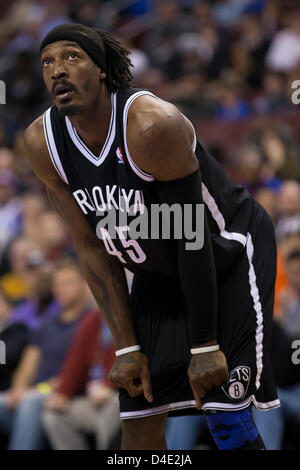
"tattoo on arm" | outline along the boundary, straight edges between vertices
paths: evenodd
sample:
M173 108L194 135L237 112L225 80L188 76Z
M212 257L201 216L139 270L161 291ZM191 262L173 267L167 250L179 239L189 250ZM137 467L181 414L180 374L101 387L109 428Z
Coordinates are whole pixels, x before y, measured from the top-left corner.
M82 218L77 218L77 214L74 208L75 203L72 195L64 190L63 197L59 198L59 194L51 189L47 189L49 199L53 207L57 211L67 224L70 229L72 235L80 266L98 304L113 335L119 338L127 337L129 341L133 341L134 335L130 313L128 288L123 267L121 266L107 254L103 244L92 231L86 221L81 222Z
M110 322L113 327L115 327L115 324L112 313L109 300L109 293L106 285L104 280L99 277L99 276L93 269L90 265L88 261L85 261L85 263L87 270L89 274L90 280L97 288L98 289L100 289L102 294L102 298L100 300L99 295L96 298L99 303L103 309L107 317L107 320ZM98 290L97 289L97 294L98 294Z
M47 192L48 196L50 202L53 207L66 222L70 222L71 218L68 211L65 206L66 203L63 203L62 199L59 198L55 192L47 188ZM71 194L69 197L72 198Z

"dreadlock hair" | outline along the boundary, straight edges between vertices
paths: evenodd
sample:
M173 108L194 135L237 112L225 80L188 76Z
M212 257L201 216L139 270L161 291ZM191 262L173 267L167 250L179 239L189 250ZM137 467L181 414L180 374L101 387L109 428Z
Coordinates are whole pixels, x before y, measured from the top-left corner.
M110 91L115 91L121 88L127 88L130 84L133 78L130 68L132 67L132 63L129 57L130 51L122 46L111 33L104 31L100 29L96 29L96 32L104 45L105 51L107 68L106 72L107 74L106 83Z
M123 47L119 41L109 32L97 28L93 28L80 24L63 24L53 28L52 31L58 33L62 30L78 31L85 35L98 46L101 51L105 56L106 66L105 70L106 74L105 82L109 90L113 92L119 89L129 87L132 79L132 74L130 70L132 63L129 57L130 51Z

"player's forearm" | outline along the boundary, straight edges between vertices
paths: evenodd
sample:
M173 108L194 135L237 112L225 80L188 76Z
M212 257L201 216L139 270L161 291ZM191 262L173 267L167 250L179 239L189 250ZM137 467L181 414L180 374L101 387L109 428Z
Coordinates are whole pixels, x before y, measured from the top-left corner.
M189 318L192 341L192 346L197 346L217 339L217 287L216 272L210 238L210 234L206 218L204 216L204 226L202 222L200 229L204 229L204 243L202 248L187 249L187 245L190 241L185 236L185 228L181 239L177 241L178 268L182 287L189 312ZM203 204L201 185L202 186L200 169L186 177L177 180L165 182L159 182L158 187L161 202L166 203L170 206L174 204L181 204L183 220L191 225L192 220L186 220L185 213L188 204L193 213L193 220L195 220L196 205Z
M91 230L89 226L81 214L69 190L64 187L60 187L55 190L47 188L49 199L53 207L60 215L66 223L70 230L76 250L81 268L104 318L111 331L116 349L119 349L137 344L137 340L134 331L130 312L128 288L123 267L108 255L102 243Z
M101 312L112 334L116 349L120 349L129 346L137 344L137 339L134 330L130 310L128 288L124 269L114 260L107 255L99 240L92 244L89 242L75 242L75 245L81 267Z
M217 333L217 288L216 275L212 252L210 246L209 234L206 227L204 238L204 245L201 250L193 251L189 251L185 249L183 240L180 240L178 246L178 265L181 282L189 312L190 327L193 347L202 346L207 346L216 343Z

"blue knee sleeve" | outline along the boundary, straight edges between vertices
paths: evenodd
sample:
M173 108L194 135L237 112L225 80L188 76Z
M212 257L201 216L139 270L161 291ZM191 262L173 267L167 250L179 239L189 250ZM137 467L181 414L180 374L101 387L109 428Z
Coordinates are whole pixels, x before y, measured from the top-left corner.
M228 450L240 448L256 440L259 434L252 417L251 413L249 409L227 412L217 412L206 416L208 426L211 434L217 446L221 450Z

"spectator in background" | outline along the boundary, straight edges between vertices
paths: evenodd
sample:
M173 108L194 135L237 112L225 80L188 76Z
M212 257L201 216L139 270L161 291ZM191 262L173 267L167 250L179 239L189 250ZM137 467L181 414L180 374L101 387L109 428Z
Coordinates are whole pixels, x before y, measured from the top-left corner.
M273 127L265 128L261 134L260 139L260 144L265 158L269 165L274 171L276 176L281 179L295 179L300 177L300 158L299 149L294 140L292 135L288 135L289 131L286 127L282 127Z
M54 261L58 260L62 257L68 255L74 255L74 251L71 247L70 238L61 219L56 212L52 211L47 211L42 213L41 213L38 219L38 225L40 232L40 245L46 260L50 261Z
M104 29L106 25L109 31L111 27L111 23L108 18L111 15L105 15L105 9L102 13L102 5L96 0L77 0L76 2L72 2L70 6L70 16L71 20L75 23L80 23L85 25L89 27L98 27Z
M275 287L274 315L276 319L279 309L279 297L282 290L288 286L288 280L285 265L285 261L288 255L293 251L300 250L300 231L296 232L287 233L284 238L278 240L277 245L277 275Z
M278 204L279 218L278 223L276 229L276 235L278 240L282 240L287 234L292 233L296 233L300 232L300 184L296 181L292 180L288 180L283 183L281 189L279 193Z
M235 25L239 20L242 14L245 9L251 2L250 0L227 0L225 1L217 2L213 9L213 14L215 19L218 23L224 27L230 27Z
M170 59L165 65L168 71L168 77L171 79L177 79L186 75L199 74L212 57L213 52L212 48L206 39L195 33L184 33L178 37L174 46L174 53Z
M40 222L42 215L46 212L47 208L46 202L44 197L38 194L27 192L23 198L23 208L21 217L21 221L22 225L21 229L25 236L29 238L35 242L35 243L40 244L42 238L40 226L39 222Z
M22 208L22 202L16 195L16 188L17 182L14 173L10 170L4 169L0 171L0 218L1 222L0 227L0 254L10 239L19 234L20 226L20 220Z
M223 29L222 31L218 30L215 24L212 20L206 20L202 18L196 25L196 30L202 40L206 42L210 49L210 60L205 63L208 79L218 79L221 73L227 66L229 62L229 57L231 45L231 39L227 33Z
M105 339L105 325L99 314L95 312L93 316L86 317L82 322L59 377L60 383L56 391L46 400L43 420L45 428L52 446L56 450L88 450L90 446L88 437L95 436L95 445L98 450L107 449L110 443L120 429L119 404L117 392L107 380L107 375L114 361L114 351L111 336L108 343Z
M39 41L53 28L61 24L65 24L70 22L68 2L62 2L59 0L51 0L51 2L47 1L43 1L44 16L42 25L39 31Z
M58 316L50 319L38 329L32 333L27 346L22 356L21 362L14 376L12 387L0 396L0 431L9 431L10 437L9 448L14 450L41 449L45 447L45 436L41 420L41 415L43 404L47 396L58 383L57 377L77 329L84 314L88 314L86 307L86 300L84 295L86 291L85 284L78 267L74 263L66 262L56 269L54 280L54 297L62 305Z
M206 77L204 73L200 71L201 72L195 72L187 73L178 79L172 87L165 87L168 89L165 93L170 101L176 104L180 109L184 109L186 114L190 119L194 119L209 116L214 117L216 106L212 94L206 90Z
M255 198L264 208L266 210L274 225L275 227L276 223L278 214L277 206L278 202L278 197L276 193L272 190L268 188L259 188L255 193Z
M265 166L267 166L268 170L274 176L280 180L292 179L294 180L300 178L300 157L299 146L291 128L283 122L272 120L266 120L259 122L257 126L250 127L247 139L249 143L253 143L259 148L262 155Z
M12 172L14 172L15 168L15 158L14 154L9 148L3 147L2 148L0 144L0 172L3 170L8 170Z
M178 4L175 0L165 0L162 2L156 2L155 21L152 27L146 34L144 45L144 49L154 66L159 68L165 70L165 65L171 58L173 56L176 43L178 36L184 32L190 31L191 25L189 18L181 14L180 6Z
M34 119L39 109L39 103L42 98L45 97L45 92L40 74L37 67L36 58L36 51L24 50L15 55L10 67L2 76L6 84L7 101L10 105L10 110L14 111L14 116L18 127L25 126L30 118Z
M36 245L29 239L23 236L12 241L8 253L10 269L0 279L0 285L5 293L12 303L16 306L29 297L30 293L28 282L28 277L30 277L30 269L28 269L28 261L30 256L40 256L40 251L37 245Z
M35 257L28 260L28 270L30 270L30 276L28 276L28 282L30 290L29 298L23 302L16 308L12 311L12 321L24 324L31 330L38 329L50 318L58 316L61 309L60 305L53 297L52 289L53 277L53 267L49 264L44 264L44 259Z
M271 166L265 162L261 151L257 145L248 142L239 148L234 158L235 164L237 167L237 173L238 181L246 187L251 194L255 195L259 189L269 189L275 193L280 189L281 181L274 176L274 172Z
M239 39L233 43L231 51L231 63L234 69L249 87L252 91L257 91L261 85L264 60L270 43L269 39L266 35L262 23L262 18L258 15L254 14L244 13L241 17L238 25L239 33Z
M261 114L278 112L291 106L287 96L286 89L285 77L281 74L276 72L266 71L263 76L262 81L262 87L260 95L255 99L254 104L254 108L257 113Z
M0 31L8 36L7 47L7 51L9 55L7 55L8 62L10 62L10 55L16 53L16 54L21 51L28 50L35 47L38 40L39 32L44 20L44 9L41 3L33 0L22 0L20 1L15 1L8 13L6 18L1 22Z
M12 305L1 289L0 290L0 341L3 341L5 345L5 363L0 363L0 392L8 390L11 386L13 374L17 368L28 339L28 331L26 326L12 321Z
M252 112L249 103L243 98L242 83L239 78L235 73L227 72L222 74L216 88L217 108L216 114L217 118L225 122L232 122L247 118L251 115Z
M284 330L291 340L296 339L300 339L300 246L299 249L291 251L285 258L285 269L288 281L288 285L284 288L281 291L278 298L278 307L276 319L280 322Z
M278 32L273 39L266 58L266 64L271 70L288 73L295 69L300 61L300 6L295 6L294 8L290 8L284 18L286 24L286 28Z

